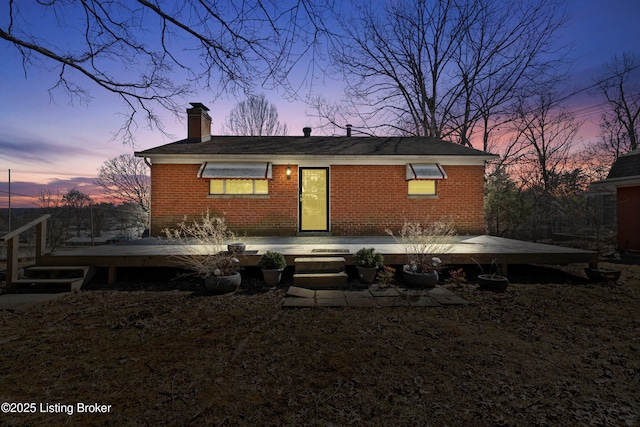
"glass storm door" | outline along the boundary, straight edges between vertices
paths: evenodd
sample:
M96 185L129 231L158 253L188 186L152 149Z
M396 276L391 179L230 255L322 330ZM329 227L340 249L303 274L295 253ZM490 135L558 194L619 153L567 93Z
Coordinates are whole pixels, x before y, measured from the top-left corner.
M300 168L300 176L299 189L300 193L299 202L299 221L300 231L328 231L329 227L328 212L329 214L328 179L328 168Z

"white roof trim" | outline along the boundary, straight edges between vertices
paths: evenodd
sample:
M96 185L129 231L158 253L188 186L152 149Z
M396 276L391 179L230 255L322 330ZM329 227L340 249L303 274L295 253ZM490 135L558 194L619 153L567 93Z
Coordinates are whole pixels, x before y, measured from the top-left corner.
M446 173L439 164L435 163L426 164L408 163L406 166L406 180L440 180L447 179L447 175Z
M201 166L197 174L198 178L219 179L272 179L272 164L269 162L245 162L241 163L221 162L204 162Z
M305 155L208 155L158 155L147 156L153 164L198 164L217 161L245 163L250 162L264 162L268 159L272 164L285 165L311 166L346 165L405 165L409 163L437 163L443 166L484 166L487 160L496 159L494 155L480 156L410 156L406 155L390 156L327 156Z

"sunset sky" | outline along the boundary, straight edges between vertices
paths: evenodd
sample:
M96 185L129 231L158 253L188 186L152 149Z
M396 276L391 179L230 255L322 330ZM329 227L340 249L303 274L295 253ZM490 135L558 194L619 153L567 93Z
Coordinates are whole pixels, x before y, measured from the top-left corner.
M107 160L120 154L146 149L186 137L186 124L167 113L164 118L164 126L174 138L165 138L158 132L148 131L142 122L136 134L137 147L127 146L112 138L124 121L120 115L125 109L118 98L89 85L92 99L88 105L69 104L69 98L63 92L56 92L53 100L47 90L57 81L56 71L28 67L25 74L18 51L4 41L0 41L0 172L0 209L8 206L8 170L11 170L12 207L36 207L39 191L45 188L62 193L74 188L89 194L97 194L93 184L99 167ZM574 72L572 82L580 87L588 87L602 74L604 65L617 55L627 52L640 55L640 26L637 21L640 16L640 2L635 0L572 0L571 5L571 21L562 32L560 43L574 42L574 51L570 59ZM304 113L310 109L302 102L288 102L279 93L265 91L268 100L276 104L282 121L287 123L290 135L299 134L304 126L313 126L315 121ZM583 93L570 100L580 120L586 120L581 133L582 141L595 137L602 99ZM217 133L233 105L240 100L230 97L217 99L213 93L202 93L184 100L185 110L191 100L201 102L210 107L213 120L212 132ZM336 100L342 95L331 88L322 88L324 96ZM0 7L0 27L6 27L6 5Z

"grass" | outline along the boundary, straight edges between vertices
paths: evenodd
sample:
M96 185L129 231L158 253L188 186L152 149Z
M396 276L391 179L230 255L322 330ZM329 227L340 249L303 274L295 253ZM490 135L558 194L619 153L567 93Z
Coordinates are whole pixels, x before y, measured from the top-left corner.
M130 426L161 425L372 425L475 425L640 425L640 266L623 266L622 284L593 284L555 269L528 268L510 271L514 282L505 294L481 293L471 284L452 290L474 304L441 308L389 308L281 309L283 291L204 298L185 291L148 292L100 291L81 292L19 312L0 312L0 401L56 404L95 403L113 405L109 414L0 414L0 425L97 425Z

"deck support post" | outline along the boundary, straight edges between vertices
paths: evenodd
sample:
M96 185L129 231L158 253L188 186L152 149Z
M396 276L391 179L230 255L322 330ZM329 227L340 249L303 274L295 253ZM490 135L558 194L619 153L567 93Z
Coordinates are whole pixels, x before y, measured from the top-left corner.
M117 267L111 264L108 268L108 285L110 285L110 286L115 284L117 280Z
M507 277L508 277L508 265L506 262L502 262L504 263L501 263L501 275Z

